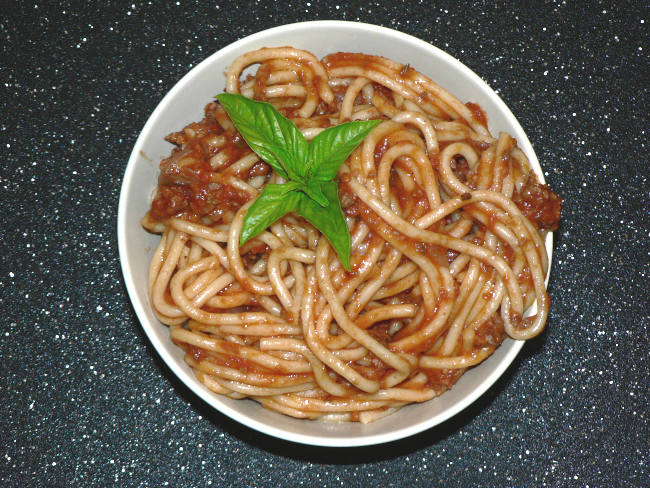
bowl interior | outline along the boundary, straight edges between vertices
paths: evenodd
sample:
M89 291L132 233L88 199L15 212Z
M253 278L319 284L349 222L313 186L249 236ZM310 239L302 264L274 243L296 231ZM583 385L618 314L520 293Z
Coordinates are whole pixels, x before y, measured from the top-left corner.
M163 140L166 135L202 118L204 106L217 94L223 91L225 84L224 72L235 58L245 52L264 46L292 46L308 50L320 57L336 51L350 51L381 55L410 65L453 93L463 102L472 101L478 103L487 112L491 133L503 130L513 135L529 158L533 169L543 182L543 176L537 159L527 137L513 115L495 93L472 71L444 52L416 38L388 29L365 24L335 21L319 21L277 27L242 39L217 52L198 65L176 84L160 103L147 122L134 147L124 177L118 212L118 235L120 256L126 286L139 320L159 354L175 374L200 397L217 410L254 429L284 439L314 445L347 447L380 443L398 439L417 433L440 423L469 405L492 385L517 355L523 343L509 339L484 363L466 373L451 391L426 403L409 406L390 416L368 425L352 424L335 424L291 418L266 410L251 400L235 401L212 393L200 384L184 361L182 351L170 342L168 328L159 322L151 311L147 294L147 278L149 263L159 238L144 231L138 222L148 209L151 195L156 186L159 161L170 154L172 146ZM552 238L550 233L546 243L550 251Z

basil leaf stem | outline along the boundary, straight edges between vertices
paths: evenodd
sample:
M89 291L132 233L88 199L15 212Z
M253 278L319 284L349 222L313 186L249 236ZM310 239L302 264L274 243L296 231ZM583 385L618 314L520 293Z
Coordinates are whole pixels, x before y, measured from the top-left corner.
M311 179L307 180L305 188L303 192L322 207L326 207L329 203L327 197L325 196L321 187L322 183Z

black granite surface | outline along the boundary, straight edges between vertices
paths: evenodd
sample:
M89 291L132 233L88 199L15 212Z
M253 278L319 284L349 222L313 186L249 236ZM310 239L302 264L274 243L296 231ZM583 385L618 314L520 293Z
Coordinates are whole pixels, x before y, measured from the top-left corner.
M32 3L0 1L0 348L0 485L5 486L571 486L650 486L649 448L649 220L650 196L648 155L648 2L528 2L520 6L489 2L266 2L132 1ZM461 60L490 84L515 113L535 147L550 185L564 198L563 224L556 237L550 295L553 303L546 334L528 343L508 372L472 407L436 428L406 440L371 448L331 449L300 446L255 433L207 407L171 374L146 339L131 307L121 277L116 237L117 204L122 177L134 141L158 101L189 69L216 50L244 36L280 24L316 19L358 20L398 29L434 44Z

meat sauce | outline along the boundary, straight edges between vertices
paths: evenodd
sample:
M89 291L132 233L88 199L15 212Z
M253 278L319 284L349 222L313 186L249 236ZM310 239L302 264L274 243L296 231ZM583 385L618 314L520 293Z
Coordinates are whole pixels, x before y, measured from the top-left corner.
M171 217L178 217L192 221L202 220L214 224L219 223L224 213L228 211L234 212L251 198L249 194L224 182L218 175L224 169L250 152L240 135L234 131L226 131L217 121L215 115L218 105L212 102L206 106L204 119L200 122L190 124L182 131L168 135L166 140L176 145L169 157L161 161L158 188L148 215L154 222L161 222ZM249 169L245 175L236 175L245 179L250 177L270 174L270 168L265 162L258 162ZM210 164L210 160L218 151L225 160L221 164L217 173ZM216 136L224 136L226 140L225 145L215 148L213 142Z
M491 346L495 347L501 344L505 338L505 333L503 321L498 314L493 314L490 318L476 329L474 337L474 347L482 347Z
M552 192L547 185L541 185L533 175L529 175L523 187L519 191L515 191L512 198L513 201L522 212L527 219L538 229L554 231L558 229L560 219L562 202L559 196Z
M467 102L465 105L469 108L472 113L472 118L486 127L487 127L487 117L482 109L478 104L471 102Z
M235 212L251 198L250 194L224 183L222 176L224 169L251 152L237 132L227 130L218 123L216 113L221 109L215 102L206 106L204 120L189 125L182 131L170 135L165 139L175 145L171 155L160 163L159 185L148 216L156 222L162 222L171 217L179 217L192 221L202 221L208 224L219 224L225 212ZM362 219L375 234L395 242L396 246L425 256L438 266L447 266L458 256L458 252L435 245L415 241L385 223L379 216L356 197L343 176L339 185L339 195L345 215ZM521 189L513 194L513 201L539 230L557 230L561 211L561 199L546 186L539 183L534 176L529 176ZM179 344L198 362L208 360L216 364L248 373L260 374L272 378L281 373L239 356L236 344L224 354L211 353L200 348L186 344ZM391 185L397 194L399 203L411 221L431 210L426 195L419 187L410 192L405 189L399 178L391 176ZM503 322L498 314L494 314L475 330L474 347L498 346L505 337ZM443 391L452 387L463 373L465 369L424 369L427 379L427 386ZM350 363L350 366L368 378L379 380L391 371L384 363L371 355L370 364ZM477 175L462 156L452 159L451 168L458 180L472 187ZM404 330L391 337L389 322L381 322L367 329L374 338L386 345L411 331ZM338 53L325 58L326 66L359 65L358 55ZM243 180L259 176L270 176L270 167L260 160L242 174L235 175ZM377 165L393 142L387 135L375 146L374 159ZM256 248L248 249L244 259L253 263L263 254L270 252L267 245L263 244ZM487 126L487 117L479 105L469 102L467 106L476 121ZM439 337L435 336L409 352L416 354L427 351ZM226 156L216 171L210 161L218 152ZM256 81L255 93L263 93L265 77L261 76ZM486 143L467 140L479 152L488 148ZM519 281L527 284L532 280L527 269L519 275ZM217 136L225 137L227 143L216 148L213 142ZM513 261L512 250L506 246L506 260ZM340 105L343 95L335 90L336 105ZM411 69L406 65L400 75L407 77ZM332 107L319 106L318 112L327 113ZM290 375L302 379L308 378L309 374ZM260 309L249 301L245 308ZM382 88L375 86L376 91L387 97ZM371 69L375 61L370 59L366 62ZM435 314L435 309L432 317L426 317L422 323L427 323ZM440 151L449 143L440 142ZM416 296L403 301L418 301ZM325 116L323 126L330 125ZM451 299L444 294L439 300ZM449 223L441 220L437 226Z
M448 390L456 383L465 371L465 369L421 369L427 377L427 386L441 392Z
M470 166L465 158L461 156L457 156L451 160L450 165L451 170L459 181L467 184L470 180L470 179L474 180L475 174L471 170Z

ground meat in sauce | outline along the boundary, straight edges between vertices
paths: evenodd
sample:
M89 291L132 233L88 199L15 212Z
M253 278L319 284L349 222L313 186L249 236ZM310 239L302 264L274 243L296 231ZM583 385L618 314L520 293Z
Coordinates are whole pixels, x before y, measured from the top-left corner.
M457 179L463 183L467 183L471 172L469 165L465 158L461 156L457 156L450 161L450 167Z
M465 105L469 108L472 113L472 118L480 123L486 127L487 127L487 117L481 106L475 103L471 102L467 102Z
M148 215L154 221L163 221L171 217L178 217L192 221L207 220L212 223L220 223L222 214L235 211L251 198L249 194L222 182L215 182L215 174L250 152L238 133L224 130L217 121L215 116L218 105L210 102L205 109L205 116L202 121L189 124L182 131L173 133L166 137L167 141L176 145L169 157L161 161L160 168L159 185ZM219 150L229 156L218 172L214 171L209 161L215 152L210 143L213 138L219 135L226 136L226 145ZM258 162L243 175L236 176L250 177L270 174L270 168L266 163Z
M478 328L475 332L474 341L474 346L479 348L488 346L492 346L496 347L502 343L505 337L504 323L500 316L494 313L489 319L480 326Z
M442 392L448 390L455 384L465 371L465 369L423 369L422 371L427 375L427 386L431 387Z
M512 198L513 201L526 217L537 229L554 231L558 229L560 217L562 202L559 196L552 192L548 186L540 184L534 176L530 174L520 191L515 191Z

